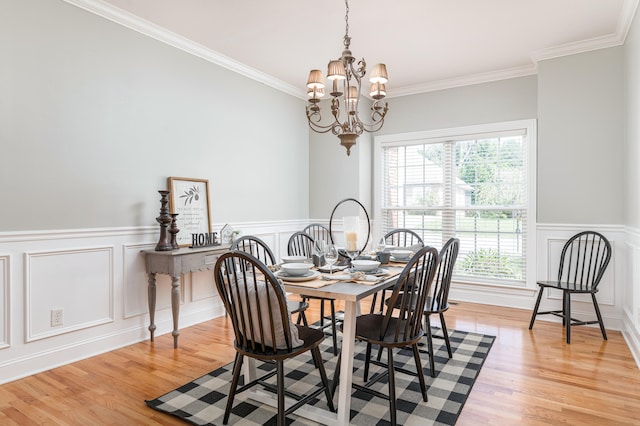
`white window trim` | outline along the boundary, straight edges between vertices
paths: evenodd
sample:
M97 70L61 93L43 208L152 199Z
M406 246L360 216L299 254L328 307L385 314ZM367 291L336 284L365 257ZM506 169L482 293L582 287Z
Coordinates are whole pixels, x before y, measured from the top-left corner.
M373 235L381 235L381 225L378 219L382 206L383 177L382 173L383 167L383 148L396 145L406 145L415 140L415 144L422 144L426 140L433 142L457 139L472 138L476 135L492 132L515 131L524 129L526 131L528 146L527 156L528 178L528 198L527 208L528 212L526 260L526 279L525 288L536 289L536 256L537 252L536 243L536 226L537 220L536 211L537 187L537 119L531 119L512 121L416 132L412 132L378 136L374 136L373 175Z

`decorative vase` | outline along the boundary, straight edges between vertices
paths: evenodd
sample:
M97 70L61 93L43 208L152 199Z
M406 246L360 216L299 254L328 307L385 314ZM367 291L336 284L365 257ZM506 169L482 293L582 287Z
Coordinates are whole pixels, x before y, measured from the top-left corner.
M159 190L161 197L160 203L161 201L160 215L155 219L160 225L160 237L158 242L155 248L155 251L169 251L173 249L172 245L169 241L167 231L168 226L172 223L172 218L169 213L168 204L168 196L171 192L167 190Z
M170 213L170 215L172 219L171 224L168 231L171 236L170 239L170 243L172 247L172 249L178 249L180 248L178 243L177 242L177 235L180 231L177 225L177 219L178 213Z

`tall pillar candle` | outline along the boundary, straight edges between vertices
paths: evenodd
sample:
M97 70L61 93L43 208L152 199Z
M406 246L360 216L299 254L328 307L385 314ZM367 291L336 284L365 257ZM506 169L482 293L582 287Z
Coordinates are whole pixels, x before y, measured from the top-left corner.
M346 250L349 251L353 251L357 250L357 232L353 231L347 231L349 232L345 232Z

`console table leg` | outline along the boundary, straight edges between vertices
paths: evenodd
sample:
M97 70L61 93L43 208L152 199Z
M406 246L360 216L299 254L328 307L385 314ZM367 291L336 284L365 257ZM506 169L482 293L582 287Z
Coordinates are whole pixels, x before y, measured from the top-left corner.
M171 299L173 322L173 329L172 333L174 340L174 348L178 348L178 337L180 333L178 327L179 312L180 302L180 294L179 289L180 281L180 277L175 277L171 276L172 282Z
M156 329L156 326L154 322L155 317L156 299L156 273L148 273L148 300L149 308L150 324L148 328L150 332L150 341L153 342L154 340L154 333Z

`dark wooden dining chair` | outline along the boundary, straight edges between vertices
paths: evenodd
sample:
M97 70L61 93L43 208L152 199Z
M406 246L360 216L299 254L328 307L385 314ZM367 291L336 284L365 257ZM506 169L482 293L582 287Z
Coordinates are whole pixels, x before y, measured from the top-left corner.
M439 264L430 295L424 309L425 327L429 356L431 377L435 377L435 364L433 342L433 337L443 338L445 342L449 358L452 359L452 352L448 332L446 325L444 314L449 308L449 304L448 299L453 272L458 254L460 242L458 238L450 238L440 251L439 256ZM438 314L441 326L442 336L432 334L430 318L432 314Z
M236 356L234 363L232 380L223 420L223 425L228 423L235 395L257 384L266 386L277 394L277 425L284 426L286 416L324 392L329 410L335 411L332 399L332 394L318 345L324 340L324 333L317 329L294 324L288 311L284 289L279 281L263 263L250 254L237 250L224 253L217 261L214 270L216 286L232 324L235 336L234 345ZM322 385L305 395L296 395L285 387L284 360L292 358L310 350L315 365L319 372ZM244 356L267 362L275 362L276 369L255 380L238 387ZM285 409L285 394L299 401L288 409ZM277 374L276 386L267 385L265 380Z
M611 258L611 246L608 240L600 233L593 231L584 231L573 236L566 242L562 249L557 280L549 281L538 281L539 291L531 319L529 329L533 328L535 320L538 315L551 314L562 318L563 325L566 329L566 343L570 344L570 326L594 324L599 324L603 339L608 340L598 304L595 296L598 291L598 286L605 272ZM597 321L582 321L571 317L571 294L590 294L597 317ZM563 296L562 309L539 312L539 307L543 293L546 288L562 290Z
M331 326L334 356L338 354L337 335L337 326L335 310L335 299L300 294L301 298L304 303L308 303L308 300L312 299L319 300L320 304L320 329L324 330ZM288 255L303 256L311 258L315 241L313 237L304 231L300 231L291 235L287 247ZM330 309L330 322L326 327L324 322L326 318L325 316L324 303L329 301ZM300 324L300 317L298 322Z
M366 342L364 374L364 385L354 383L353 388L390 401L390 420L392 425L397 425L395 382L395 370L407 374L417 376L424 401L428 401L426 385L418 347L418 343L424 335L422 324L425 307L438 263L438 251L432 247L422 247L409 261L395 283L386 312L362 315L356 318L356 339ZM415 372L394 366L393 350L407 346L412 347L416 369ZM387 364L371 359L371 345L378 345L387 349ZM371 385L386 377L388 381L388 396L371 388ZM370 363L384 367L380 372L368 378ZM340 373L340 357L334 374L333 385L335 389ZM394 315L395 302L400 306L398 315Z
M419 248L424 246L424 243L422 237L414 231L406 228L397 228L390 231L383 237L387 245L391 246L400 247L404 247Z
M267 266L271 266L276 264L275 256L272 251L266 243L258 237L249 235L245 235L235 240L230 246L230 250L239 250L251 254ZM299 322L305 325L308 325L305 313L309 306L305 300L299 301L287 299L288 310L294 315L297 314Z
M417 249L425 246L422 238L416 232L406 228L396 228L386 233L383 237L387 246L402 247L409 247ZM373 295L370 311L370 313L374 313L377 300L378 292ZM380 293L381 295L380 306L379 310L382 311L385 300L386 290L382 290Z
M331 243L331 238L329 229L325 226L321 224L317 223L312 223L305 227L302 231L308 234L316 241L323 241L327 243L327 244Z

